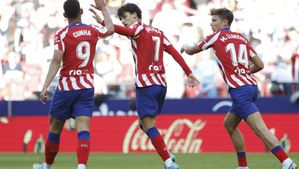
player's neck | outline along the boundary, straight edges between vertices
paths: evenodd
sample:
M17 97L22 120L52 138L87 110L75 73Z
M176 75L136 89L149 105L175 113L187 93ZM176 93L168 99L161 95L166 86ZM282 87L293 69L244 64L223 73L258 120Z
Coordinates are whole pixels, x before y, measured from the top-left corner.
M69 25L70 25L74 23L79 23L77 22L81 23L81 18L78 18L74 19L69 19L68 21Z

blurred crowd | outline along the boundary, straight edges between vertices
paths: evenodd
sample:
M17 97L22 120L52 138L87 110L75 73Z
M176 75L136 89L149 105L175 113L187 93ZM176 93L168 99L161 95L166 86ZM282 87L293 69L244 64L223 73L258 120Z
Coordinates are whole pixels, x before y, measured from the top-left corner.
M234 11L235 19L232 25L232 30L240 32L249 38L257 52L264 62L265 68L255 75L259 82L260 96L289 95L298 90L299 78L299 21L299 0L183 0L107 0L114 24L121 24L116 15L117 9L123 4L127 2L137 3L142 10L143 22L163 30L168 38L178 50L185 43L196 43L211 33L209 9L213 8L226 7ZM67 21L63 16L63 0L0 0L0 99L15 100L36 99L43 83L53 54L53 44L55 32L59 29L67 25ZM127 98L134 97L134 72L133 59L128 38L116 34L98 42L97 51L95 59L95 83L97 95L108 95L115 98ZM186 98L203 97L209 98L218 97L227 97L227 90L218 68L215 57L210 50L192 56L182 55L201 82L200 86L191 89L185 86L185 74L169 55L165 55L166 74L168 85L167 98ZM88 24L96 24L89 9L94 0L79 0L84 11L82 21ZM48 92L53 93L56 85L54 80Z

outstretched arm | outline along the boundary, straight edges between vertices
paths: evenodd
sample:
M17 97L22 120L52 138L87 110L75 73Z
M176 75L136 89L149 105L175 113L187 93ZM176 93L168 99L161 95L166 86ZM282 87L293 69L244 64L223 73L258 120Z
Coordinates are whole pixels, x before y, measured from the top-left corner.
M182 68L187 76L187 84L189 87L193 87L198 85L199 84L199 80L194 76L191 70L184 60L183 58L172 45L167 45L169 46L165 46L165 51L171 55L174 59Z
M167 53L171 55L174 59L182 68L187 76L192 73L191 69L189 67L186 63L182 56L178 53L178 51L171 45L167 45L169 46L165 46L164 48Z
M194 54L202 51L203 50L196 45L189 45L185 44L187 45L183 45L180 51L180 53L186 52L187 54L192 55Z
M101 11L103 15L105 22L105 26L108 31L108 35L112 35L110 34L114 33L114 26L113 24L110 16L105 3L104 4L103 0L95 0L95 5L90 5L97 9ZM94 14L96 12L91 10L93 9L90 9ZM96 20L101 17L97 16ZM95 19L95 16L94 17Z

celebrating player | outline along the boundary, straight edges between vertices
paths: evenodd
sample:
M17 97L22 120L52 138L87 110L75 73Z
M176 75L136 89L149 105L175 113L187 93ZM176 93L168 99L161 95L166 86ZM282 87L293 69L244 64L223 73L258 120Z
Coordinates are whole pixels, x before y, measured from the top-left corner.
M162 31L146 24L142 23L142 14L140 9L136 4L128 3L118 9L118 16L125 27L117 25L115 25L115 32L128 37L131 41L131 46L133 50L133 55L135 64L136 82L135 81L136 89L136 100L137 112L139 116L141 129L147 134L156 150L164 162L165 169L178 169L179 167L176 163L173 155L168 151L163 139L155 125L156 121L156 116L160 113L166 94L166 87L165 70L163 62L163 50L170 54L183 69L188 77L187 81L188 85L192 87L198 84L198 81L193 74L181 56L164 35ZM95 14L94 18L100 23L104 24L102 20L93 9L89 9Z
M94 90L93 81L93 74L94 72L93 61L95 54L97 40L101 37L105 37L112 34L114 31L114 27L103 0L95 0L96 7L102 12L106 22L106 26L102 28L97 27L92 25L88 25L81 23L81 16L83 11L80 7L79 0L67 0L64 4L64 15L68 20L69 25L64 28L57 31L55 38L55 50L53 58L50 65L49 70L40 95L40 100L44 103L47 99L46 93L48 87L59 69L62 61L62 68L60 72L59 82L52 101L50 109L50 129L45 146L45 162L42 164L34 164L33 169L50 169L54 161L56 155L59 150L60 137L65 121L74 116L76 123L78 142L77 153L78 169L85 169L88 160L90 148L90 121L92 114Z
M245 151L244 139L238 127L239 124L242 119L249 125L254 132L280 161L282 163L283 169L293 169L297 168L295 163L287 155L279 144L279 142L276 137L272 134L266 126L257 107L254 103L258 95L258 90L257 83L253 76L253 74L263 69L263 64L250 44L250 43L244 36L239 33L233 32L229 29L234 17L232 12L224 7L219 9L211 9L212 20L210 25L214 33L209 36L204 40L193 46L185 45L181 48L181 52L185 52L190 55L200 52L207 49L212 48L218 60L218 64L224 79L229 89L228 90L232 99L233 103L225 118L224 125L230 136L237 153L239 169L248 169Z

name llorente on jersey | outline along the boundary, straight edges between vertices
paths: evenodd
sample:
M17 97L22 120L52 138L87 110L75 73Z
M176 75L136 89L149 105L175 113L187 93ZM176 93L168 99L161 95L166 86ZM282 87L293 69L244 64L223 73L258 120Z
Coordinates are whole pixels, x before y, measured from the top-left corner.
M80 36L84 36L82 35L87 36L91 36L91 31L89 30L80 30L75 32L74 31L73 36L76 38Z
M219 39L223 42L224 42L229 39L239 39L246 43L247 43L247 40L242 36L235 34L229 34L229 33Z

